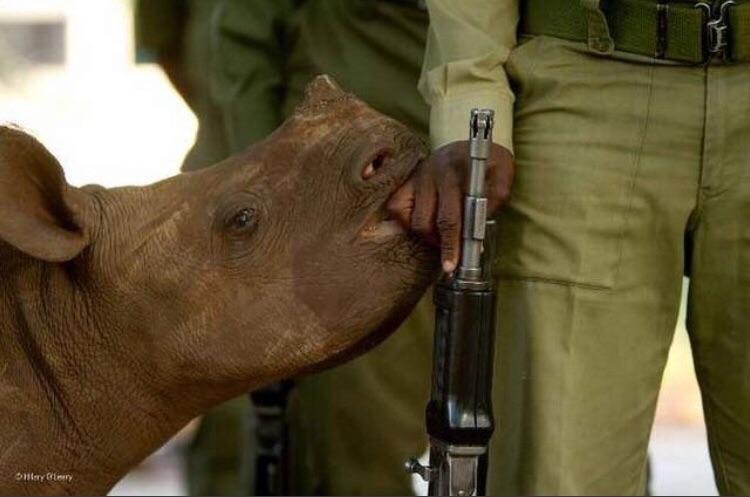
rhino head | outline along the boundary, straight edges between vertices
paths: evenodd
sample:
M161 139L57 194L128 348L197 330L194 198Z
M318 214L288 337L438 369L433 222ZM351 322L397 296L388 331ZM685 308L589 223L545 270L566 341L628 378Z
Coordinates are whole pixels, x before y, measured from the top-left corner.
M57 161L39 142L16 128L0 128L0 425L6 427L0 434L0 491L97 493L106 491L128 470L193 417L224 400L285 377L292 377L343 361L376 344L397 327L435 277L437 255L386 217L384 204L426 154L423 145L405 127L381 115L322 76L309 85L306 98L294 115L266 140L209 169L180 175L150 186L111 189L69 186ZM19 472L52 472L72 475L71 482L19 483L12 478Z

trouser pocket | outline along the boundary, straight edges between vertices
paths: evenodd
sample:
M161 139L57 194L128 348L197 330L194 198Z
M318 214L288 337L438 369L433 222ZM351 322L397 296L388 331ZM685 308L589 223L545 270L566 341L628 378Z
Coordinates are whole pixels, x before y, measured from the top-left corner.
M593 287L609 288L615 285L633 188L648 120L653 70L652 65L601 58L587 54L575 44L548 37L535 37L523 43L511 53L506 67L517 96L514 127L514 141L517 172L510 203L499 214L498 274L505 278L531 279Z

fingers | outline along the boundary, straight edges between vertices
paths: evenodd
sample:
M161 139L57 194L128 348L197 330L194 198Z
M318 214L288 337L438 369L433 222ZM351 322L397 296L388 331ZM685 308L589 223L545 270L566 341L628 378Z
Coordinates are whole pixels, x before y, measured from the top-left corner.
M444 271L451 272L456 269L460 255L463 207L464 185L468 169L468 142L454 142L440 148L418 168L413 178L397 192L388 204L388 208L400 222L429 242L439 244L441 252L441 260ZM493 143L487 171L486 184L486 195L488 199L488 214L492 214L508 200L512 186L514 170L511 152Z
M510 196L511 188L513 183L514 169L511 154L504 149L501 149L503 152L499 158L495 158L489 166L486 179L486 196L488 199L488 215L492 215L496 210L507 202Z
M401 224L406 229L410 228L415 199L415 180L411 178L395 192L388 201L386 208L393 218Z
M447 273L453 272L457 267L460 250L462 218L462 191L457 180L454 179L440 190L439 205L439 210L437 216L437 226L440 242L441 258L443 270Z
M428 164L418 170L415 179L415 199L411 222L411 226L412 230L427 240L433 242L437 242L437 234L435 230L435 223L438 197L437 190L432 174L432 169Z

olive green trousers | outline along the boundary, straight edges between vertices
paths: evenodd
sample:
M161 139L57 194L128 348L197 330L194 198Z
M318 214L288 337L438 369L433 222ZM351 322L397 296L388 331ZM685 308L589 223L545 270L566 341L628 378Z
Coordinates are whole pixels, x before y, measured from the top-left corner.
M493 493L586 495L637 494L644 492L647 447L662 376L677 319L684 272L690 275L688 324L709 434L709 443L717 484L722 494L750 494L750 182L750 65L675 66L618 54L610 59L587 53L584 45L538 36L517 46L506 65L517 94L514 137L517 171L511 202L501 213L497 269L500 274L495 399L499 420L491 455L490 489Z

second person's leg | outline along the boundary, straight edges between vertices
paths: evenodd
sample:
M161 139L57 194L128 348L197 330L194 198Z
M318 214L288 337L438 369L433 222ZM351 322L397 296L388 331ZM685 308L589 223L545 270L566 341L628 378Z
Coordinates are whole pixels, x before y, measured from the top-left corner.
M747 91L750 79L747 65L715 65L708 67L706 101L707 112L703 172L701 187L701 205L693 220L691 238L693 249L688 316L688 327L693 347L696 370L701 388L709 439L709 445L718 489L724 495L750 495L750 322L748 315L750 308L750 146L747 137L750 132L750 97Z

